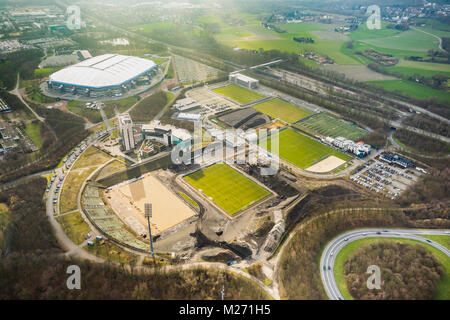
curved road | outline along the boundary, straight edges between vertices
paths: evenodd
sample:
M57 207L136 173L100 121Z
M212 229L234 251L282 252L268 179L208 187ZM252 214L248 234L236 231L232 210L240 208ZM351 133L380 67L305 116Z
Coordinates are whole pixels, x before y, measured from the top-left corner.
M340 250L348 244L356 240L367 238L372 238L376 237L385 238L402 238L416 240L432 246L441 251L450 257L450 250L436 242L422 237L420 235L450 235L450 230L433 230L411 229L360 229L342 234L330 241L325 248L322 254L320 263L321 277L326 293L331 300L345 300L339 289L334 276L334 267L335 259Z
M20 92L19 86L20 84L20 75L18 72L17 77L17 79L15 88L8 93L10 93L18 97L18 98L31 112L36 118L38 120L41 122L44 122L45 120L46 119L38 115L36 111L30 106L28 104L23 98Z

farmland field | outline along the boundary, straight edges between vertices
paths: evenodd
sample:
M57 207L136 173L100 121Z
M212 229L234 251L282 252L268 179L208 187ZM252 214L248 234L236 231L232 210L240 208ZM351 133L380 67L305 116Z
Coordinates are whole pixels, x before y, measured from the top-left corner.
M425 53L430 49L437 49L438 45L438 40L435 38L420 31L411 29L403 32L398 30L386 28L386 23L383 23L382 28L378 30L369 30L366 25L362 25L356 30L350 34L350 38L356 42L360 42L372 47L378 51L379 48L390 49L394 50L393 55L396 55L395 50L420 53Z
M133 31L139 31L147 33L150 33L157 30L172 30L177 28L177 25L171 22L156 22L154 23L138 25L129 28Z
M381 38L364 40L359 40L371 45L383 48L413 51L421 52L425 52L432 48L437 49L439 43L437 39L419 31L415 30L409 30L401 33L397 35Z
M351 140L355 141L369 133L368 132L356 126L330 116L326 114L320 113L309 118L303 121L296 123L296 127L310 134L326 136L332 137L334 138L340 136L344 137Z
M225 164L214 164L184 177L185 180L193 186L201 191L205 196L209 198L229 214L233 215L241 211L255 203L271 195L269 191L264 188L231 167Z
M412 76L415 74L419 74L426 77L431 77L435 75L440 74L450 76L450 65L448 64L434 63L402 60L396 66L392 67L386 67L387 70L391 70L400 73L405 76Z
M222 87L212 90L235 101L241 104L246 104L259 99L263 98L264 96L260 94L240 86L235 84L233 84Z
M273 99L253 106L254 109L267 115L274 119L276 118L280 119L289 123L293 123L297 121L313 114L313 113L298 106L296 106L278 99Z
M279 132L279 156L300 168L305 169L317 162L324 159L329 156L333 155L340 159L347 161L351 159L351 157L330 147L291 129L287 129ZM262 147L266 146L269 151L271 150L271 142L272 136L261 139L259 143Z
M388 80L386 81L370 81L367 83L371 84L378 85L389 91L400 91L404 95L412 97L418 99L428 99L436 97L439 103L450 103L450 93L443 92L420 84L409 81L401 80Z

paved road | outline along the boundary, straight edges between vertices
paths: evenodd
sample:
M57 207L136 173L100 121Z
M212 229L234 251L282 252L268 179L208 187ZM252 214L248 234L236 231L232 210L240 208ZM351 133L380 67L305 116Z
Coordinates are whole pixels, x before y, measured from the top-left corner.
M29 106L28 104L23 98L19 90L20 76L18 72L17 77L16 86L10 93L17 96L22 103L28 108L39 121L44 122L45 120L45 119L37 114L34 109Z
M0 191L1 191L15 187L18 185L22 184L35 177L44 175L49 174L53 172L53 170L45 170L47 171L42 171L25 176L19 178L10 182L5 183L2 185L0 185Z
M443 246L431 240L422 237L419 235L450 235L450 230L432 230L410 229L360 229L339 235L328 243L322 254L320 263L321 277L325 290L329 298L333 300L345 300L337 285L334 275L334 267L335 259L340 250L348 244L356 240L367 238L372 238L376 237L385 238L402 238L416 240L432 246L441 251L450 257L450 250Z

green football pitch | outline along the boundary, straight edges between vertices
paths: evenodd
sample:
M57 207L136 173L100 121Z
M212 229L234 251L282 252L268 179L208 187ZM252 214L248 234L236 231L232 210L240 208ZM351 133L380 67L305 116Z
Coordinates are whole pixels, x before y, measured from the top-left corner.
M355 141L364 136L368 134L368 132L356 126L350 124L344 121L337 119L326 114L321 113L313 116L303 121L297 123L296 126L302 130L310 134L317 135L327 136L335 138L336 137L341 136L351 140Z
M274 119L277 118L289 123L293 123L299 120L309 116L313 114L313 113L302 108L283 101L279 99L273 99L253 106L254 109L267 115Z
M222 87L212 90L235 101L241 104L246 104L259 99L263 98L264 96L260 94L240 86L238 85L233 84Z
M295 131L291 129L286 129L281 131L277 134L279 138L279 156L300 168L305 169L309 167L319 160L323 159L328 156L333 155L343 160L347 161L351 159L352 157L336 150L328 146ZM271 151L271 141L273 137L269 136L260 140L259 145L264 147L267 146L267 150Z
M233 168L225 164L218 163L192 173L184 177L186 181L199 190L206 196L216 203L221 208L231 215L233 215L241 211L262 199L268 197L271 193Z

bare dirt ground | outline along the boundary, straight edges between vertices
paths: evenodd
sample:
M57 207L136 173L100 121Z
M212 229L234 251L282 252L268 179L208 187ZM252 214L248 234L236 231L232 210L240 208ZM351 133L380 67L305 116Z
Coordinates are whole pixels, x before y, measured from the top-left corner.
M114 187L105 193L108 203L116 214L136 232L143 229L140 225L144 226L144 231L147 223L144 213L145 203L152 203L152 216L151 220L152 230L152 234L157 235L167 230L191 217L196 214L182 199L172 192L156 177L157 173L153 172L143 176L140 180L125 185Z
M176 72L180 83L189 83L201 81L207 81L213 79L219 75L220 71L217 69L198 62L181 56L174 56L174 63L176 66Z
M186 96L195 100L202 105L214 104L219 105L224 105L230 108L234 109L238 107L238 105L226 99L217 93L211 90L207 87L202 87L191 90L186 93Z
M332 155L321 161L313 165L306 169L308 171L320 173L324 173L333 170L346 162L346 161L336 157Z
M387 80L396 80L397 78L381 74L374 71L365 66L357 66L339 65L333 64L335 65L327 65L321 66L322 69L330 71L333 71L344 74L347 77L354 80L364 82L364 81Z

